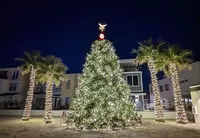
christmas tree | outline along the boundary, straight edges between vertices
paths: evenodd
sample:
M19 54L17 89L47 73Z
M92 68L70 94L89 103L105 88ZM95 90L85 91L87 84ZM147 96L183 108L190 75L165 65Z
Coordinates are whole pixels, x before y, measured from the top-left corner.
M72 102L71 107L70 117L71 121L75 124L78 129L96 129L105 128L109 129L126 127L128 126L137 124L139 119L135 111L133 102L129 99L130 91L129 86L123 78L121 69L118 61L118 57L112 44L109 40L104 40L104 35L105 25L99 24L99 28L101 32L99 36L99 40L94 41L91 47L91 53L87 55L86 62L84 66L83 73L79 79L78 86L75 97Z

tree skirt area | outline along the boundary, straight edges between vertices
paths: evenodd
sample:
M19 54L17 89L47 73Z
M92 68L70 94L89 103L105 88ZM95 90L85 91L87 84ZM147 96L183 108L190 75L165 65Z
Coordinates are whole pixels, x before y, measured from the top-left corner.
M42 117L37 117L32 118L29 122L22 122L19 117L10 117L0 116L0 138L200 138L200 125L193 124L189 124L185 125L177 124L173 121L166 121L166 123L157 123L152 120L143 120L143 124L140 127L136 128L128 128L123 130L111 131L106 130L96 131L80 131L72 129L69 129L62 125L61 126L61 122L62 122L60 118L54 118L52 124L44 124L43 119Z

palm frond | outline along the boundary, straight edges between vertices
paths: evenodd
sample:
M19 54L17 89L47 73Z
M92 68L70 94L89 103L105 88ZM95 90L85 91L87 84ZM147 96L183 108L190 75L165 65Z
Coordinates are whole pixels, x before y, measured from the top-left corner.
M166 42L162 40L161 39L157 46L158 49L162 46L166 44Z
M22 58L15 58L16 62L17 61L25 62L26 60Z
M56 87L59 87L61 83L61 81L55 80L54 79L54 83Z
M22 72L23 75L26 74L30 73L31 66L34 66L34 69L37 70L37 65L39 61L40 63L40 52L36 51L32 52L26 52L28 51L24 52L25 57L23 58L15 58L15 60L23 62L23 63L22 65L18 67Z
M64 66L64 64L60 58L56 57L53 55L48 55L50 56L42 57L42 63L41 61L38 65L38 69L37 73L39 78L38 80L43 81L41 82L46 81L47 81L50 75L51 76L53 77L53 83L54 81L56 85L60 83L57 83L63 80L66 80L67 78L66 74L67 68L65 64Z
M165 50L161 53L165 56L162 56L163 59L162 60L163 63L162 68L164 71L166 67L172 62L176 64L179 71L181 71L185 69L191 69L191 62L192 64L191 55L192 54L191 51L187 50L185 50L181 49L178 45L170 45L169 43L169 48ZM167 73L167 71L164 72Z
M133 53L137 54L136 59L140 65L143 64L147 63L149 59L153 59L156 60L159 56L159 48L166 43L163 41L158 42L158 44L154 44L152 41L152 40L151 36L148 40L144 40L140 42L138 42L139 47L138 48L137 50L133 49L132 53Z
M138 50L137 49L133 49L132 52L132 54L137 54L138 52Z

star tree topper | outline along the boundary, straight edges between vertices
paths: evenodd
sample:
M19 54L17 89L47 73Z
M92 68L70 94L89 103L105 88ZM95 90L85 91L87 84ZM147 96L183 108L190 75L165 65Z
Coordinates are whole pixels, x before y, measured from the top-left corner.
M99 29L101 32L99 36L99 40L103 40L105 37L104 33L105 29L105 27L108 25L106 24L98 23L99 27Z

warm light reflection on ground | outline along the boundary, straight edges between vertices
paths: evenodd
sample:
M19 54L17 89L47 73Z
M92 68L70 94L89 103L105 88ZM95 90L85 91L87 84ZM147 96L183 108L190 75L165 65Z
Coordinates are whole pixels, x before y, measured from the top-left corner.
M67 128L61 125L61 121L60 118L53 118L53 123L48 125L44 123L44 119L41 117L34 117L28 122L23 122L20 117L0 116L0 138L10 138L14 137L27 138L34 138L34 137L38 138L42 137L51 138L57 137L55 138L65 138L63 137L70 138L105 138L127 138L156 138L154 137L161 138L174 138L172 137L181 138L196 138L200 137L200 125L190 124L185 125L177 124L173 121L169 120L166 121L166 123L156 123L152 120L144 120L144 122L142 126L138 128L135 129L131 128L118 131L108 131L104 130L100 131L79 131L71 129L67 129Z

